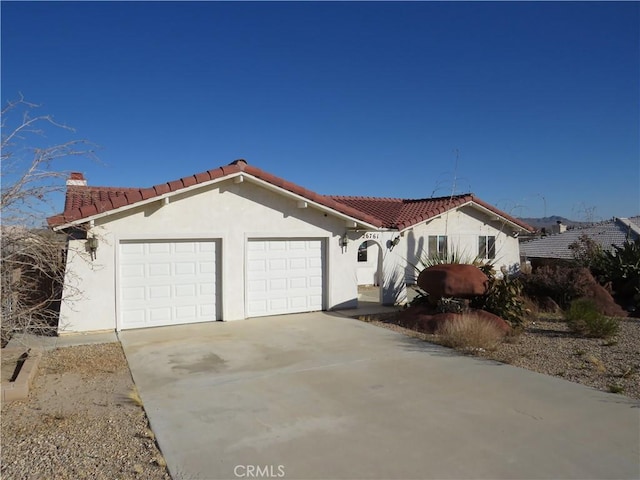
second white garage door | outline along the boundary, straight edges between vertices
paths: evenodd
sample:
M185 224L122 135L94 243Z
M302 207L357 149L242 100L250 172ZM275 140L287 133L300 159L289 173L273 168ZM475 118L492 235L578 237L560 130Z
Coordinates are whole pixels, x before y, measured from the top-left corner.
M250 239L247 246L247 316L252 317L323 310L324 293L324 260L323 241L315 239Z

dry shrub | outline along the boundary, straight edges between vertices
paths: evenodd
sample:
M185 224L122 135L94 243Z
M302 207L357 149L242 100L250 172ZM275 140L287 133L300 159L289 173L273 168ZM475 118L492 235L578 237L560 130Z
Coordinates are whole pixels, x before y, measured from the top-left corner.
M463 315L456 319L445 323L436 332L442 345L464 351L475 352L483 350L492 351L496 349L503 339L504 333L494 324L469 313L468 315Z

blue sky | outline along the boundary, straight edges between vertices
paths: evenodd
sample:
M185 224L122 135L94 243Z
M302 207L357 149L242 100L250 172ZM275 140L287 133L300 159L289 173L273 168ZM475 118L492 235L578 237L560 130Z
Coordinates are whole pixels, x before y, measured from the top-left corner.
M100 163L72 160L58 168L83 171L93 185L149 186L227 164L237 158L320 193L415 198L470 192L516 216L560 215L576 220L640 215L640 3L634 2L471 2L126 2L2 2L2 105L22 92L28 100L42 105L40 110L77 129L77 135L100 145Z

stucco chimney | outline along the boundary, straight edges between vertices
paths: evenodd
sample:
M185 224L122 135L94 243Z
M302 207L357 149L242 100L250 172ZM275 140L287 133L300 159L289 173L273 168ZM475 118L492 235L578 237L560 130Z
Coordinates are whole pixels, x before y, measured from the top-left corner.
M87 186L87 181L82 173L78 172L71 172L69 177L66 182L67 187L68 186Z
M553 233L555 234L559 234L564 232L567 230L567 226L563 224L559 219L554 226L552 228Z

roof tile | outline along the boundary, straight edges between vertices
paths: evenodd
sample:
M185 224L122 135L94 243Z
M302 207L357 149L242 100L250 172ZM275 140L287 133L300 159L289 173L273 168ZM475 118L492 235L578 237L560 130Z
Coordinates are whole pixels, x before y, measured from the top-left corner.
M171 190L168 184L164 183L165 184L160 184L153 187L156 192L157 195L163 195L169 193Z
M225 175L224 174L221 168L217 168L215 169L209 170L206 172L210 175L210 179L212 180L223 177Z
M195 177L196 176L190 176L186 177L183 177L181 180L184 186L185 187L189 187L197 184L198 182Z
M97 208L95 204L89 204L81 207L80 208L80 213L83 217L87 217L95 214L98 213Z
M128 204L132 204L142 200L142 196L139 190L137 191L127 192L126 195L126 199L127 197Z
M171 191L176 191L181 189L185 187L184 186L181 180L176 180L168 182L168 185Z
M203 183L211 180L211 178L208 172L203 172L196 174L195 177L197 183Z
M116 209L127 205L128 203L127 198L124 196L118 196L120 197L115 197L112 201L113 208Z
M157 195L155 189L151 188L145 188L140 190L141 195L144 200L154 197Z

